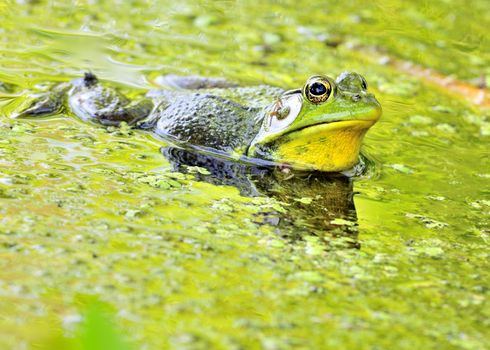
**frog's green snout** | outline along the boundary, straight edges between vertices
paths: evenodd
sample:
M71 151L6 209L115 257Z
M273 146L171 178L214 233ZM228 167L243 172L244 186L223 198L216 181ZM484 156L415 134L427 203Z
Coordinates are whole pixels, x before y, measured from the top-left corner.
M365 106L364 112L361 108L359 111L361 113L365 113L365 116L361 119L370 120L376 123L380 117L382 113L382 109L381 105L375 97L374 94L368 93L362 94L355 94L350 97L354 103L358 103Z
M366 79L360 74L353 72L343 72L337 77L335 81L337 88L337 96L345 101L345 103L351 105L350 109L352 117L354 114L359 116L359 119L368 120L375 122L379 119L382 113L382 108L380 104L372 93L368 92L368 85ZM352 111L356 111L353 114Z

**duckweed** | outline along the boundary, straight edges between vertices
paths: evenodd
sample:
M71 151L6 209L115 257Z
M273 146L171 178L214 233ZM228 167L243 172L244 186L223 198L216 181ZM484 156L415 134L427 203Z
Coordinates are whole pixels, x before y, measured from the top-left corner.
M379 2L243 1L233 2L189 1L92 1L2 1L0 6L0 349L368 349L488 349L489 301L489 110L397 67L394 61L408 61L471 85L475 78L490 76L488 29L489 1L387 1ZM347 69L363 74L385 109L381 120L366 136L364 148L369 171L353 179L353 189L334 182L332 186L354 196L356 213L339 213L329 200L327 183L305 186L300 193L289 193L284 180L267 192L251 181L254 197L231 185L198 180L211 174L208 168L177 169L159 151L166 143L127 125L106 128L79 121L68 112L40 120L13 119L12 114L27 95L91 71L132 98L155 86L158 76L169 73L220 76L244 84L268 84L298 89L307 76L321 72L334 76Z

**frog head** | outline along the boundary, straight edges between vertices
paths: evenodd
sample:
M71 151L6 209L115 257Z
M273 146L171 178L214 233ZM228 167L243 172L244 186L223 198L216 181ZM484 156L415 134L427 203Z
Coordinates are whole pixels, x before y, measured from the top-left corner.
M369 128L376 123L381 114L381 106L372 93L368 92L366 80L360 74L349 72L344 72L335 79L321 75L312 76L307 80L302 89L287 91L276 101L265 109L262 116L262 124L260 130L252 142L248 150L248 156L286 164L295 168L333 172L347 170L357 163L363 138Z

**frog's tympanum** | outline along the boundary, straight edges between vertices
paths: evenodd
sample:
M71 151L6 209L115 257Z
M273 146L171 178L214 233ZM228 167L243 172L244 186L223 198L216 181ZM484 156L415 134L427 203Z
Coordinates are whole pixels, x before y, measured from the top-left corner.
M196 77L180 77L171 75L159 78L160 85L165 85L167 89L150 91L145 97L131 101L115 89L101 84L93 74L87 73L84 78L57 85L48 92L37 95L18 116L40 116L58 113L67 107L81 119L108 125L116 125L125 122L138 128L149 130L164 138L189 148L238 159L243 158L283 165L298 169L337 172L351 168L358 162L361 143L366 132L379 119L381 112L380 104L368 90L365 79L359 74L345 72L335 79L321 75L310 77L301 89L286 91L273 87L263 85L248 87L239 87L222 79L211 79Z

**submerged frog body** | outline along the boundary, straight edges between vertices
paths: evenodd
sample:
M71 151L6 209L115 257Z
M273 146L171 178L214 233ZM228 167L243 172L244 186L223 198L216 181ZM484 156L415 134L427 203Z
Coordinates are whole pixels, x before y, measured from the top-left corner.
M359 248L360 244L357 240L357 218L354 200L353 179L347 176L322 172L299 171L246 164L232 161L206 154L173 147L165 147L160 150L176 172L186 173L195 166L206 169L207 172L192 173L196 180L219 185L227 185L236 187L242 195L250 197L261 196L273 197L281 203L287 203L287 210L269 213L260 219L277 228L276 233L293 242L302 240L311 235L315 236L325 245L325 249L329 249L329 245ZM337 241L336 237L343 238Z
M362 140L366 132L378 119L381 113L380 105L373 95L367 91L366 81L358 73L343 73L335 80L325 76L314 76L308 79L302 89L285 91L281 89L264 85L249 87L238 87L224 80L193 77L165 76L161 80L169 89L151 91L143 98L131 101L115 89L101 84L95 76L89 73L83 78L55 86L51 91L39 95L17 116L38 116L60 112L66 106L81 119L107 125L116 125L125 122L138 128L152 131L159 136L190 148L234 158L245 158L281 164L300 169L334 172L347 170L357 163Z

